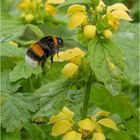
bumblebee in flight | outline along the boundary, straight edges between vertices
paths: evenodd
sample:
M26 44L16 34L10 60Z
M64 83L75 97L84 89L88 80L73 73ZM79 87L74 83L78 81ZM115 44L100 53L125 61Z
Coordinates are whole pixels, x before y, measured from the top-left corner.
M36 66L41 65L42 69L44 69L45 62L48 57L50 57L51 63L53 63L53 58L55 54L58 54L60 47L61 49L64 45L63 44L63 40L61 38L54 36L47 36L41 39L37 42L32 45L27 51L25 58L26 62L31 65L35 67L38 67Z

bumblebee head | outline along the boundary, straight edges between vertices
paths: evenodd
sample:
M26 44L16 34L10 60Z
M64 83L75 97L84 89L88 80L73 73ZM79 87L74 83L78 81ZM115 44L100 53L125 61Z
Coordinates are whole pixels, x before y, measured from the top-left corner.
M61 47L59 48L64 47L63 40L61 38L57 38L58 44L58 46Z

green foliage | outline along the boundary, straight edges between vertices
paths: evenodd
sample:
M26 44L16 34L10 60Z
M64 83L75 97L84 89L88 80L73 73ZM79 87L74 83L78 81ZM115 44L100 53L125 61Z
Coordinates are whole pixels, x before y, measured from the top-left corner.
M56 6L58 13L56 16L47 16L41 13L39 14L44 17L44 21L40 22L42 17L32 24L28 24L19 16L15 6L18 1L4 0L6 1L2 1L2 11L7 13L2 13L0 18L2 26L1 33L1 54L0 52L1 60L1 79L0 90L1 94L0 99L1 110L2 140L62 140L62 137L55 137L51 136L52 127L48 123L51 116L60 112L61 109L65 106L70 108L74 112L76 120L80 120L83 109L83 105L88 77L91 76L91 92L89 100L88 115L94 114L98 110L104 110L110 112L113 119L117 124L119 131L112 131L106 128L104 130L107 139L112 140L135 140L139 139L139 132L138 128L139 122L138 112L139 104L139 76L139 37L138 28L139 24L124 22L120 22L120 29L114 33L111 40L104 40L102 35L102 37L89 40L83 35L83 25L79 31L75 30L71 31L66 27L69 21L66 15L68 6L75 4L84 4L88 7L91 1L89 0L67 0L66 2ZM67 61L50 63L50 57L46 62L45 68L47 73L43 76L41 67L34 68L25 62L25 56L27 49L34 43L45 36L53 36L55 35L62 38L64 42L64 48L60 48L61 51L76 47L78 47L85 51L86 55L83 59L82 63L79 67L77 75L69 79L64 79L61 73L62 70ZM137 17L138 9L137 10L138 3L133 9L131 13ZM103 23L97 23L103 31L107 26ZM9 41L15 41L18 45L16 46L12 46ZM94 8L98 4L99 0L93 0ZM35 120L40 117L43 121L35 122ZM125 0L119 0L119 2L123 2L132 3ZM106 3L114 4L114 1L106 1ZM99 31L96 35L100 35ZM91 138L86 139L90 140Z
M139 33L138 28L139 24L134 24L134 25L130 23L124 22L123 23L121 29L114 35L113 36L113 40L118 46L121 50L125 58L125 64L124 75L127 80L133 84L137 84L137 86L140 82L139 81L139 76L138 78L139 72L139 59L140 61L139 54Z
M24 57L25 56L25 52L26 50L22 48L17 48L19 47L12 46L8 43L2 43L1 47L1 51L0 55L2 56L13 57Z
M34 98L34 97L29 96L25 96L19 93L15 93L17 94L11 95L6 96L6 100L5 98L3 105L2 103L2 110L1 108L2 116L2 120L1 118L2 123L2 127L5 128L6 128L7 132L11 132L15 131L15 129L22 127L22 125L23 123L28 121L28 120L31 116L30 112L33 112L38 108L37 103Z
M88 59L90 63L90 65L98 80L104 83L107 89L108 89L115 95L119 93L121 89L121 80L124 62L123 61L123 57L119 48L116 47L113 43L109 41L99 40L91 40L88 45L88 50L89 48L88 55Z
M124 130L127 132L127 135L134 136L132 135L138 136L139 131L138 128L138 124L139 119L138 116L138 112L131 103L126 96L122 93L118 95L114 96L111 95L104 87L99 85L96 85L92 87L91 97L90 99L91 103L92 103L102 109L111 112L112 114L116 114L120 116L121 118L118 123L123 122L123 123L119 125L121 130L121 125L123 125L125 129L123 129L122 128L122 132Z
M28 64L24 61L19 61L21 62L17 62L17 66L15 67L14 68L9 74L10 81L13 82L14 82L22 78L26 78L25 79L29 78L32 74L36 74L36 75L41 73L42 72L41 67L35 68Z

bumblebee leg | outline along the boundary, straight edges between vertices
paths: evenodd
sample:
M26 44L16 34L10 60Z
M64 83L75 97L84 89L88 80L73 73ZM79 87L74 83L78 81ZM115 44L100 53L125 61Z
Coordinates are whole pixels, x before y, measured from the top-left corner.
M46 74L46 70L45 66L46 56L45 56L41 59L40 63L42 70L42 74Z

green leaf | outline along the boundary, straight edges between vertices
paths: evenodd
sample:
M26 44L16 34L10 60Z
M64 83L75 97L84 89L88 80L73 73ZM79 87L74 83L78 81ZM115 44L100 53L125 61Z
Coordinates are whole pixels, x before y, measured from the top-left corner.
M12 46L10 44L6 43L2 43L1 46L1 51L0 56L16 57L24 57L25 55L26 50L25 49Z
M139 24L132 24L127 22L123 22L121 28L117 33L113 35L113 40L120 48L125 58L125 65L124 74L126 79L133 84L137 84L138 85L140 83L139 74L140 69L139 64L140 57L139 52L139 33L138 28Z
M15 83L17 84L14 84L10 83L9 78L9 74L8 76L9 71L4 71L1 75L1 83L0 88L1 86L0 90L1 94L4 94L2 95L7 94L15 93L21 86L22 85Z
M89 0L67 0L66 2L58 6L59 7L61 7L73 4L78 4L76 3L81 4L82 4L90 2Z
M104 83L106 88L111 91L112 94L115 95L119 93L121 89L121 82L123 67L123 57L119 48L116 47L111 41L101 40L91 40L89 44L88 45L89 48L88 53L88 59L90 63L91 68L95 74L98 80Z
M120 95L112 96L103 86L97 85L93 86L92 85L90 100L90 102L97 106L103 110L110 112L112 114L116 114L120 116L122 120L124 126L126 130L129 135L136 135L136 137L139 133L138 125L139 123L138 112L134 107L127 97L122 93L118 94Z
M0 131L2 132L1 139L2 140L21 140L21 138L20 133L21 135L20 131L16 131L13 133L7 133L4 131Z
M27 122L28 120L31 116L30 112L34 112L38 107L37 103L34 97L28 96L23 96L22 94L18 93L16 94L7 96L2 105L1 111L2 117L1 115L2 126L4 129L5 127L7 132L11 132L15 131L15 129L22 127L22 123Z
M3 39L8 37L9 38L13 37L12 36L16 37L22 35L26 27L25 25L20 18L11 16L12 15L5 14L1 14L0 16L1 26L2 24L1 32L1 36L5 38L1 38Z
M28 24L27 27L28 27L34 32L36 36L40 39L44 37L44 33L38 28L40 27L30 24Z
M40 109L36 116L49 116L51 114L52 116L53 111L54 111L62 109L66 101L68 89L70 83L65 79L58 79L60 80L56 80L52 82L42 86L37 90L35 91L36 95L40 97L40 102L42 107Z
M33 74L35 74L36 75L41 73L42 72L41 67L39 67L35 68L31 66L25 62L23 61L21 61L17 63L16 67L14 67L14 69L9 73L9 77L11 82L14 82L22 78L27 79L28 78Z

